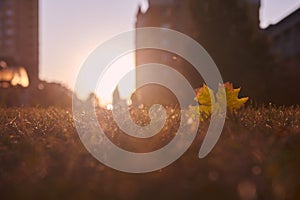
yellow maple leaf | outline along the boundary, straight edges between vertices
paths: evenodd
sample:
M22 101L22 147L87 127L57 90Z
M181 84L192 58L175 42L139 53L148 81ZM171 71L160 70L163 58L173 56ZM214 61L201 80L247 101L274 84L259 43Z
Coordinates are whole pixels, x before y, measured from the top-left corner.
M208 118L211 114L212 109L212 105L215 105L215 97L213 92L208 86L204 84L201 88L195 90L196 94L196 99L195 99L200 105L195 107L198 107L200 115L199 117L201 122ZM195 109L194 107L193 109Z
M227 109L232 112L236 112L239 109L248 101L248 97L240 98L238 96L241 89L242 88L238 88L234 89L232 83L231 83L228 82L224 84L219 86L219 90L216 96L218 100L218 102L221 102L221 99L225 97L224 96L222 93L223 92L219 92L221 87L225 88L226 95Z
M199 104L203 105L210 106L215 103L215 99L214 95L213 90L211 90L208 86L204 84L201 88L195 90L196 94L196 99L199 103ZM212 100L213 102L210 101ZM211 95L212 93L212 97Z
M240 90L240 88L234 89L232 83L226 82L228 83L222 84L220 85L217 93L216 94L216 99L214 93L208 86L204 84L201 88L195 90L196 94L196 98L195 99L199 104L199 106L193 107L190 108L193 110L198 108L199 110L200 117L199 117L201 121L203 121L208 118L211 114L212 110L213 105L214 106L214 110L221 113L221 110L222 106L220 106L223 102L227 102L227 110L234 112L240 108L248 101L248 97L240 98L238 97Z

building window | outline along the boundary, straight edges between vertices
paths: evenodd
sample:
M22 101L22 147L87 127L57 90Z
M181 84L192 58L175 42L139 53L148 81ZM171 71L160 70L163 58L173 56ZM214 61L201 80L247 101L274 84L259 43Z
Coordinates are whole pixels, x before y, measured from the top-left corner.
M8 36L12 36L14 33L12 29L7 29L6 32L7 37Z
M8 16L12 16L13 15L13 11L11 9L7 9L5 12L5 15Z

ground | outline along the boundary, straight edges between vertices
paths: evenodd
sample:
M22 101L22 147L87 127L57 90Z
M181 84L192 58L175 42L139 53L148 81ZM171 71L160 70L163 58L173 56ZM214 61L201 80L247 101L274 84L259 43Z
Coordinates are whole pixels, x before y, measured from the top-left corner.
M186 153L178 160L171 165L158 171L144 174L128 174L111 169L100 163L89 154L81 142L74 126L71 109L47 108L0 108L0 199L7 199L232 199L300 199L300 107L250 106L249 105L237 113L228 115L224 129L220 139L211 153L203 159L198 159L198 152L209 121L201 122L196 139ZM160 137L154 138L149 146L145 141L126 139L113 122L111 112L99 108L98 112L100 124L105 124L106 133L115 143L131 150L144 151L140 147L145 146L146 150L165 144L172 138L171 131L176 128L177 111L170 111L171 116L164 130L160 133ZM136 123L146 123L148 119L143 110L133 111L136 117ZM129 145L130 142L141 143L140 145ZM125 139L128 143L122 144Z

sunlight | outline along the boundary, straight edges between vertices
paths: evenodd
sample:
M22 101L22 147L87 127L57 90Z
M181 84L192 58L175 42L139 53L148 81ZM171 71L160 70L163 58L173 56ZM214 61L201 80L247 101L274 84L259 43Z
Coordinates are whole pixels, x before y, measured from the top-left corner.
M129 74L131 75L126 75L127 73L135 68L135 58L134 53L130 53L120 58L111 64L99 82L98 81L97 87L95 91L96 95L99 97L101 106L102 105L106 105L112 103L112 94L117 85L118 85L119 91L122 99L123 98L129 99L131 95L131 91L133 91L135 87L135 77L134 73Z
M24 67L8 67L5 65L1 65L2 67L0 71L0 81L3 82L9 83L13 86L15 86L19 85L23 87L28 87L29 85L29 79L26 71ZM5 87L8 84L4 84Z
M149 7L149 3L148 0L144 0L140 2L141 11L144 13L146 13Z
M106 109L108 110L112 110L113 109L113 105L111 104L107 104Z
M18 73L15 73L13 79L11 80L11 84L14 86L18 85L18 84L22 86L23 87L28 87L29 85L29 81L27 73L25 69L26 68L21 67L18 69Z

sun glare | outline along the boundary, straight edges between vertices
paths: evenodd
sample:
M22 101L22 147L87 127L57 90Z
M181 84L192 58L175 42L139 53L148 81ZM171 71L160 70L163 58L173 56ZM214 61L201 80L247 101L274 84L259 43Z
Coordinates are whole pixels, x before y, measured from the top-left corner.
M135 65L135 57L134 53L130 53L124 56L123 56L111 64L105 72L105 73L102 77L98 77L102 80L99 80L95 93L99 97L101 106L102 105L107 105L111 103L112 103L112 95L117 85L119 90L121 97L128 100L130 98L131 94L135 87L135 75L133 69L134 71Z

